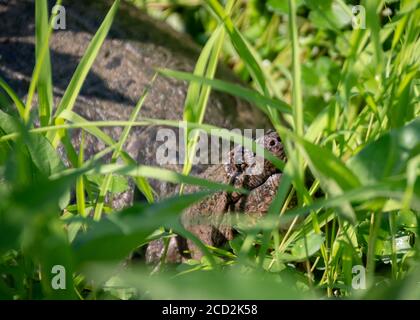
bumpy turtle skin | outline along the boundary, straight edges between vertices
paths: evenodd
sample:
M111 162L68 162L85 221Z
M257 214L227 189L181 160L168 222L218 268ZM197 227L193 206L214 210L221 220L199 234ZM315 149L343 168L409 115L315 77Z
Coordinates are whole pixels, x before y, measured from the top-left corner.
M233 238L233 230L229 221L229 214L234 212L247 214L257 218L265 214L274 198L282 175L273 164L239 145L231 151L230 156L231 161L226 165L215 165L205 171L201 176L212 181L227 184L231 184L236 187L250 190L249 195L230 194L223 192L219 192L198 203L193 205L183 213L181 221L185 228L199 239L203 244L216 247ZM189 238L186 243L182 241L177 242L186 247L174 246L169 246L167 251L166 262L176 263L191 258L198 260L202 257L202 252ZM286 160L282 142L276 132L269 132L256 142L281 160ZM165 248L161 239L150 243L146 252L146 262L153 263L160 261ZM201 187L191 186L185 189L186 193L199 191ZM258 164L262 166L260 172L250 170Z

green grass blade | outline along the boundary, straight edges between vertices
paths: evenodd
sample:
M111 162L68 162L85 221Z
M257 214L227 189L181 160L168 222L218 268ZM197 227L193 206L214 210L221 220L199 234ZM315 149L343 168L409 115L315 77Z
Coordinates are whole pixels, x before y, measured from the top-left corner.
M89 167L75 168L64 170L51 176L50 179L53 180L59 179L65 176L79 175L83 173L87 175L96 174L106 175L107 174L118 174L130 177L143 177L178 184L184 184L198 186L202 187L208 190L232 192L238 192L243 194L247 194L248 190L240 188L236 188L228 184L217 183L206 179L189 175L185 175L168 169L164 169L156 167L141 165L106 164L96 165L89 164Z
M66 120L71 122L76 123L85 130L109 146L116 145L116 142L110 137L96 126L94 125L92 126L90 122L72 111L67 110L62 113L62 117ZM139 190L146 198L149 203L151 203L154 201L153 190L147 180L141 177L137 177L133 180L135 180L136 185ZM127 153L123 150L121 150L120 153L122 160L128 165L134 165L138 163ZM66 126L62 127L66 129Z
M218 2L217 0L206 0L206 2L219 19L221 20L225 27L230 37L230 38L238 53L244 61L257 84L264 94L268 96L268 88L267 88L264 75L260 66L260 64L255 56L255 52L252 52L249 45L244 38L234 25L232 21L229 16Z
M339 159L330 151L324 148L299 138L297 140L301 148L300 149L309 165L313 174L320 182L323 189L332 196L341 194L344 191L359 187L360 183L358 179L351 170L346 167L344 163ZM342 206L339 212L344 218L354 223L356 222L356 217L353 210L348 203Z
M261 66L262 64L257 53L235 26L229 16L218 2L217 0L206 0L207 4L212 11L219 19L223 23L233 45L250 73L258 88L264 96L270 97L270 91L266 82L266 77ZM274 126L279 125L278 113L270 107L266 107Z
M201 92L203 92L205 87L200 83L190 83L188 88L187 95L185 100L183 117L185 121L199 122L200 116L202 114L205 112L205 105L196 105L200 99ZM209 39L206 44L203 48L198 59L193 73L195 76L199 76L203 77L206 73L207 70L211 68L209 61L212 54L215 50L214 50L220 39L222 39L223 33L222 28L217 28L216 30Z
M360 184L359 180L351 170L338 158L330 151L325 148L302 139L298 139L297 141L302 148L308 162L314 169L314 171L318 172L326 177L330 177L337 182L337 183L343 190L347 190L358 187Z
M44 57L41 55L45 39L48 39L49 35L48 10L47 0L35 1L35 11L36 49L36 60L42 64L37 85L37 89L39 101L39 105L38 109L41 126L49 125L50 121L50 117L52 113L53 102L52 83L51 69L50 54L47 48Z
M72 110L84 82L88 74L111 27L114 18L118 10L120 0L116 0L110 9L104 20L91 41L72 78L57 108L55 115L55 120L56 124L61 124L65 121L60 117L60 113L66 110ZM48 137L55 148L57 146L61 135L57 133L53 136Z
M85 198L84 177L84 175L82 175L77 178L76 185L76 201L78 213L80 215L83 217L86 217ZM83 167L84 159L84 131L82 131L81 134L81 141L79 150L78 161L78 168Z
M382 46L380 36L381 27L379 17L379 12L382 6L382 1L378 0L367 0L363 2L366 8L366 24L371 33L371 38L373 43L375 63L376 67L377 75L380 75L383 70L384 63Z
M32 102L33 98L40 76L48 76L48 67L43 67L46 58L49 52L49 42L52 32L52 23L54 16L51 17L47 34L43 28L42 21L40 21L38 16L37 24L39 24L38 31L42 31L42 35L45 36L45 39L37 38L37 43L38 47L36 57L36 62L34 70L32 76L25 105L24 120L26 123L29 119L30 113L32 106ZM39 14L46 15L45 9L39 10ZM62 0L58 0L55 5L60 5Z
M14 103L20 116L23 118L25 110L25 107L23 102L22 101L13 89L6 83L4 79L0 77L0 85L3 89L8 95Z
M301 84L301 71L299 57L300 56L299 52L298 37L296 17L296 5L294 0L289 0L289 27L291 39L292 47L292 64L293 72L292 70L293 86L293 112L295 131L298 136L303 136L304 132L303 111L302 95Z
M218 60L223 44L225 36L225 31L223 27L219 26L207 42L202 51L197 62L194 72L194 75L199 76L205 76L211 79L214 77L217 69ZM188 122L199 123L200 125L203 121L208 101L211 91L211 86L195 82L190 82L184 109L183 119ZM185 162L183 168L183 173L187 175L191 171L197 143L198 143L199 134L196 131L191 138L189 134L190 131L187 128L186 137L187 137L186 141L187 145L185 149ZM229 14L233 6L233 1L229 0L226 6L227 7L227 11ZM181 186L180 193L183 191L183 186Z
M292 48L292 102L294 129L298 137L302 137L304 134L303 107L301 85L301 73L299 57L298 30L296 19L296 4L294 0L289 0L289 33L291 38ZM304 167L302 156L297 152L292 152L292 147L290 144L287 148L289 152L289 157L293 164L295 181L295 186L297 189L298 202L302 205L304 196L307 192L307 191L304 185Z
M218 57L220 53L224 39L224 28L218 28L213 34L203 49L197 62L194 75L202 76L205 75L210 78L213 78L217 68ZM189 122L202 123L210 94L211 90L211 87L207 85L202 85L196 82L191 82L188 91L184 109L184 120ZM186 154L185 158L186 160L183 167L183 173L188 174L191 170L196 147L198 140L198 134L196 133L191 137L189 137L189 132L187 129L187 146L185 150Z
M70 124L57 125L46 127L31 129L27 132L34 134L38 134L46 132L55 132L58 130L81 128L88 130L92 130L92 132L97 132L97 127L110 127L131 125L136 126L147 126L154 125L169 126L179 128L185 124L172 120L152 119L148 118L141 121L137 121L132 123L128 121L94 121ZM254 140L223 128L205 124L187 123L188 127L201 130L206 133L222 139L228 140L244 146L246 148L262 155L280 170L284 170L285 163L270 152L266 150L261 146L257 144ZM19 132L14 132L0 137L0 143L13 140L20 136ZM74 119L72 111L64 111L62 114L62 118L69 120ZM285 135L290 134L287 130L284 130ZM107 143L111 145L113 143ZM110 142L109 139L106 140Z
M137 118L142 107L147 97L149 90L155 79L157 74L155 74L149 86L147 86L135 107L132 112L129 119L129 125L125 126L118 142L117 147L114 151L111 159L111 163L115 163L120 155L124 145L128 137L134 122ZM94 220L100 220L103 208L106 195L109 191L110 185L112 178L112 174L107 174L105 177L100 189L94 213Z
M241 98L259 107L263 112L267 112L265 105L284 113L289 114L293 113L290 105L281 100L268 97L261 94L254 90L229 82L217 79L211 79L194 75L189 73L167 69L158 69L159 73L166 76L181 80L201 83L202 84L206 84L210 86L215 90L227 93Z
M152 232L163 225L171 228L180 229L179 216L184 210L196 202L211 194L211 192L207 192L193 193L179 197L179 196L163 200L161 202L148 205L138 205L112 215L107 219L88 223L88 233L84 233L77 237L73 243L75 254L76 264L80 266L82 263L108 260L117 263L129 255L129 253L145 241ZM200 247L211 262L216 269L217 267L215 260L202 244Z

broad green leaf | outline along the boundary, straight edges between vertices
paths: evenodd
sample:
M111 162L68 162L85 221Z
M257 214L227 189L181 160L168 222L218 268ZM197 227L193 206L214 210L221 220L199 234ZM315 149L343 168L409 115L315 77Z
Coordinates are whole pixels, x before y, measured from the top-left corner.
M350 190L359 186L360 184L359 180L351 170L338 158L330 151L325 148L302 139L298 139L299 143L310 167L313 169L313 173L317 175L321 183L329 184L330 181L334 181L342 190Z
M372 142L367 145L357 154L348 161L347 165L358 177L363 184L367 185L379 182L386 178L400 174L405 172L408 161L420 152L420 119L416 119L400 129L394 129L384 135L377 140Z
M267 7L271 10L277 13L287 14L289 13L289 9L288 0L268 0L267 3ZM304 0L296 0L296 7L297 7L301 6L304 2Z
M309 15L310 21L317 27L323 29L330 29L340 33L340 29L346 25L350 23L352 15L350 9L346 7L345 3L343 7L337 3L331 3L331 1L316 1L308 0L307 3L312 9Z
M55 150L44 136L40 135L28 135L27 140L26 146L33 162L43 176L47 177L53 174L58 173L65 169L65 167L60 158ZM10 133L15 132L20 130L17 124L15 119L7 114L0 110L0 128L6 133Z
M29 226L23 234L22 247L22 252L28 260L32 258L32 261L38 265L41 278L41 283L43 291L42 294L45 299L76 299L77 297L73 283L73 253L69 245L66 233L56 214L47 218L45 213L39 217L37 222ZM52 285L55 281L55 277L58 272L65 277L65 289L56 290Z
M296 242L291 249L291 254L296 261L297 261L306 259L316 253L321 247L325 239L325 235L316 233L312 233L306 236L306 246L305 243L305 238L303 237Z
M305 4L311 9L325 9L323 10L330 8L333 2L333 0L304 0Z
M18 121L17 119L11 116L5 112L1 110L0 111L0 128L4 133L5 134L9 134L15 132L19 130Z
M358 179L351 170L346 167L345 164L330 151L323 147L314 144L303 139L297 138L296 141L297 141L308 164L311 169L311 171L319 181L323 189L331 196L336 196L341 194L345 191L359 187L360 183ZM348 202L342 202L337 209L339 214L351 222L355 223L356 217L353 209Z
M127 179L125 177L118 175L112 175L112 177L110 185L109 192L115 194L127 191L129 187ZM95 191L99 192L100 185L103 183L105 177L103 175L95 174L91 174L93 175L88 175L87 178L92 183L97 185L97 190Z

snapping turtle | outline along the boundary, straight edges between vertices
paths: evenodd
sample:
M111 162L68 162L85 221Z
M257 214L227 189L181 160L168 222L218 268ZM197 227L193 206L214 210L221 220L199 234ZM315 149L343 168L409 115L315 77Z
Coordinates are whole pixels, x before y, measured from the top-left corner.
M281 181L282 174L271 162L241 146L236 146L228 155L230 162L223 164L215 164L202 173L201 176L212 181L232 185L238 188L249 190L249 194L245 195L237 193L218 192L204 200L188 208L181 217L181 221L185 228L200 239L205 244L216 248L229 240L233 240L233 230L228 220L230 213L243 213L257 218L266 213L275 196L278 186ZM165 254L166 262L181 262L190 258L198 260L202 257L202 251L191 241L177 236L170 239L166 249L163 240L152 241L149 245L146 252L146 263L158 263ZM276 132L270 131L260 138L256 142L281 160L287 160L280 138ZM190 186L185 188L185 192L197 192L200 188L196 186Z
M192 72L200 50L187 36L177 33L165 24L155 21L139 10L123 2L105 41L84 84L73 110L90 121L123 120L128 119L138 98L154 76L156 66ZM66 12L66 29L54 31L50 43L54 105L58 104L82 56L110 6L112 1L63 1ZM0 75L23 99L27 91L35 61L35 48L34 1L11 0L0 2ZM195 165L192 174L227 183L237 183L250 189L263 186L258 193L251 193L247 199L239 198L234 201L225 194L216 194L217 201L208 200L190 209L184 216L184 223L188 226L188 218L199 212L215 213L224 212L231 206L237 206L237 210L265 212L276 188L280 177L269 179L276 172L266 171L263 179L254 185L246 185L246 180L238 180L242 173L234 166L215 166ZM262 113L243 101L224 94L212 93L203 122L226 128L269 128L269 122ZM187 89L187 83L159 76L154 82L139 116L160 119L182 120L184 102ZM159 127L136 127L131 130L124 149L141 164L156 165L156 137ZM214 227L201 229L190 227L205 243L217 245L221 240L230 238L230 230L220 233L224 236L214 239ZM151 184L159 199L174 193L178 187L172 184L153 180ZM104 143L87 134L85 141L85 154L88 158L105 148ZM133 201L134 187L111 204L117 208L129 205ZM268 145L282 157L280 150L281 143L272 132L260 142L266 146L267 139L275 139L275 145ZM230 81L237 81L227 68L220 66L217 76ZM119 126L103 130L116 141L123 130ZM149 261L153 261L162 244L156 243L148 250ZM72 142L76 149L80 143L80 129L72 132ZM181 171L182 165L167 165L172 169ZM192 248L192 257L199 257L199 253ZM69 165L62 147L62 158ZM175 250L182 251L188 244ZM232 172L237 173L232 180Z

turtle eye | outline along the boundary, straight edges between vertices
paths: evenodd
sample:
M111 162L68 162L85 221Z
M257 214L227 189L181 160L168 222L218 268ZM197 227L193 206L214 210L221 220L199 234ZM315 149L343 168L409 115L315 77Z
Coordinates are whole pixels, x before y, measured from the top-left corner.
M270 140L269 144L272 148L276 143L276 141L274 140Z

